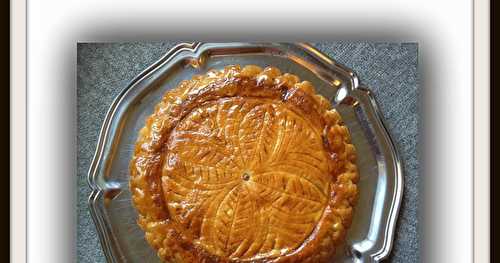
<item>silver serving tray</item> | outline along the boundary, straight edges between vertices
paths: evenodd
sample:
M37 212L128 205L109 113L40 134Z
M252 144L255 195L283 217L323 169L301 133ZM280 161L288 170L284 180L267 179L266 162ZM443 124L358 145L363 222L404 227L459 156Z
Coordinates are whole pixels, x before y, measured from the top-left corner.
M176 86L180 81L205 72L211 68L221 68L226 65L235 64L255 64L263 67L271 65L277 67L283 72L293 73L302 79L311 81L319 93L330 99L343 118L351 133L352 141L358 152L357 164L360 171L360 198L355 210L352 225L348 232L345 245L337 253L335 262L378 262L388 256L392 247L396 221L401 201L403 188L403 177L401 161L385 126L382 115L369 89L361 86L357 77L351 70L339 64L319 51L307 44L265 43L188 43L178 45L172 49L159 60L141 73L121 92L111 105L101 129L96 151L88 175L88 182L92 190L89 200L90 211L96 226L104 252L108 262L159 262L155 252L145 241L143 232L136 223L137 213L131 202L131 194L128 187L129 174L128 169L138 131L144 125L146 117L152 113L154 107L166 91Z

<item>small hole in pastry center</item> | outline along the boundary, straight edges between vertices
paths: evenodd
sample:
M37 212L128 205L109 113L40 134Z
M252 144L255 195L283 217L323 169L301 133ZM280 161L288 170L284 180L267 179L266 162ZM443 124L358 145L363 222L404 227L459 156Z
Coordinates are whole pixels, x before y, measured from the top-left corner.
M242 175L242 179L246 181L248 181L250 178L250 174L248 172L244 172Z

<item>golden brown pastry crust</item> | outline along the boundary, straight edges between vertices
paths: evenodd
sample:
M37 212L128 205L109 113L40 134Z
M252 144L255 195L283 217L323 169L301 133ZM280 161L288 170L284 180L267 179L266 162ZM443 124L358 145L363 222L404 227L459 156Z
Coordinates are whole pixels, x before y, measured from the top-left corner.
M145 232L146 238L162 260L169 262L319 262L331 260L337 246L344 240L345 233L351 222L352 210L358 196L357 186L358 174L355 162L356 155L347 129L343 124L340 116L327 100L316 94L312 85L306 81L302 82L294 75L281 73L278 69L270 67L265 69L250 65L243 68L232 66L181 82L178 87L167 92L139 133L133 157L130 164L130 186L134 204L139 213L138 223Z

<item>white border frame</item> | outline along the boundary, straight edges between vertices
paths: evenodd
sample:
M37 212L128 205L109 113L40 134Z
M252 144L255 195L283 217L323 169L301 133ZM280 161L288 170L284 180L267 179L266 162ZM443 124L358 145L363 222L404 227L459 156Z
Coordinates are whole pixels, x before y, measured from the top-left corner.
M490 3L486 0L475 0L474 3L474 113L474 220L474 262L490 262L490 60Z
M10 73L11 81L10 87L11 97L11 115L10 132L11 136L10 141L11 153L10 166L11 164L10 184L11 190L10 229L11 245L10 249L11 257L11 262L26 262L26 0L19 1L11 1L11 26L10 39L11 51L10 49L11 69Z
M335 8L325 7L318 1L308 1L307 6L295 8L294 11L278 15L271 10L283 8L280 3L266 2L267 9L261 9L257 3L238 13L232 13L226 18L235 19L233 28L227 28L221 16L206 16L208 7L190 2L178 3L167 8L156 8L153 12L154 5L143 4L134 9L136 15L129 15L133 2L126 0L117 5L109 2L99 2L100 7L96 8L98 1L86 1L83 6L71 1L30 1L28 21L41 18L41 12L49 10L55 13L43 17L46 29L57 30L58 36L65 35L65 41L88 40L133 39L137 37L147 40L164 38L164 34L152 35L137 33L146 26L150 26L155 33L165 31L165 24L174 25L185 18L187 13L209 21L198 39L217 38L224 38L220 32L251 39L259 38L255 35L242 35L239 26L244 28L250 17L255 17L250 11L260 11L259 21L275 21L268 24L257 24L265 35L272 38L281 37L271 32L282 32L282 36L293 38L294 32L304 31L304 37L323 37L303 26L290 26L282 21L299 17L324 32L337 31L326 35L332 37L336 35L343 39L355 39L364 35L375 40L387 40L413 37L412 32L428 30L432 33L431 39L439 39L439 34L436 30L444 25L436 14L446 9L447 15L459 5L456 1L434 1L428 5L422 1L392 3L384 12L393 16L381 16L380 8L385 8L383 3L364 3L356 0L350 4L356 8L340 9L341 13L334 13ZM488 25L489 11L489 4L487 0L476 0L471 2L470 11L474 13L474 84L474 119L473 141L474 159L473 196L473 224L474 252L472 256L478 263L489 259L489 78L489 29ZM26 247L26 200L26 143L26 94L26 59L26 0L11 1L13 29L11 36L11 97L12 103L11 114L11 198L11 229L13 262L24 262ZM41 242L38 247L30 247L41 262L62 262L68 258L58 254L52 242ZM200 27L195 23L187 23L182 31L172 32L181 39L188 39L194 36L184 33ZM389 33L393 24L399 22L406 24L413 19L413 27L404 32ZM436 250L446 254L455 243L441 248L441 238L430 245L439 244ZM363 21L373 22L380 26L378 32L365 29ZM420 20L414 18L425 15L431 22L436 22L434 27L423 24L419 27ZM127 31L123 31L119 20L137 22ZM227 1L219 6L219 12L228 11L232 5ZM98 30L98 21L103 21L106 29ZM468 251L467 246L456 247L457 251ZM430 259L440 259L432 250ZM30 39L29 41L49 41L42 38ZM66 208L56 207L53 211L62 211ZM473 258L461 256L462 261ZM37 240L51 239L50 235ZM307 18L306 12L315 12ZM42 33L49 37L50 30ZM48 232L54 230L49 223ZM62 45L50 47L57 50ZM41 201L48 199L42 194ZM112 33L108 35L104 34L106 30ZM447 29L456 25L448 24ZM342 24L342 19L350 22ZM381 1L388 5L390 1ZM100 31L96 35L92 30ZM331 18L338 14L338 19ZM425 63L424 67L433 66ZM293 7L297 3L289 3ZM70 252L69 258L75 254ZM449 61L451 67L454 61Z

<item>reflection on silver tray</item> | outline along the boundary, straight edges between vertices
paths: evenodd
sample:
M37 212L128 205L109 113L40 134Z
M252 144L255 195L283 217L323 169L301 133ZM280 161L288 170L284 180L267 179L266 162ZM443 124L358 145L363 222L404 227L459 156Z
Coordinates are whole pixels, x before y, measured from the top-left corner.
M88 181L92 191L89 200L91 214L96 225L103 249L108 262L160 262L155 253L145 240L143 231L136 225L137 214L130 199L131 195L128 186L128 165L132 155L136 137L146 118L167 90L177 86L180 81L205 72L211 68L219 68L233 64L255 64L263 67L271 65L277 67L283 72L289 72L313 83L319 93L330 99L343 118L345 123L350 128L352 142L356 147L358 154L357 164L360 172L360 197L354 213L352 225L348 232L345 246L338 251L336 261L343 262L377 262L388 256L392 247L395 225L402 197L403 183L402 164L384 124L382 116L369 89L360 86L357 76L349 69L339 64L309 45L305 44L258 43L195 43L177 45L158 61L141 73L122 91L112 104L108 112L101 130L95 155L88 174Z

